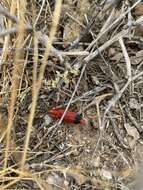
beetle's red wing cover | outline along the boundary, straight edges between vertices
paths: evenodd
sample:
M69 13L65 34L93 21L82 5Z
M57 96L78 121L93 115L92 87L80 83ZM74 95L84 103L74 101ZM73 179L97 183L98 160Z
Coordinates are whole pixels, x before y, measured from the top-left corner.
M54 119L60 119L64 113L65 110L60 108L52 108L52 109L48 111L48 114ZM68 111L67 110L67 114L66 112L64 119L63 118L63 122L67 123L71 123L72 124L76 123L77 112L76 114L76 112ZM84 125L85 124L85 120L84 119L80 119L79 121L79 125L80 124Z

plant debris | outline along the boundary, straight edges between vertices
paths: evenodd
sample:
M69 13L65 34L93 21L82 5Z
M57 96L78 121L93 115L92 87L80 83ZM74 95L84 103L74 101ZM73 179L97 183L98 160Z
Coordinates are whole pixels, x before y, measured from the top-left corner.
M143 2L139 0L72 0L39 0L21 1L3 0L0 3L0 74L1 81L0 86L0 148L0 189L24 189L57 190L61 189L72 190L92 190L114 190L138 190L143 188L141 179L143 175L141 171L143 151L143 36ZM84 125L74 127L75 124Z

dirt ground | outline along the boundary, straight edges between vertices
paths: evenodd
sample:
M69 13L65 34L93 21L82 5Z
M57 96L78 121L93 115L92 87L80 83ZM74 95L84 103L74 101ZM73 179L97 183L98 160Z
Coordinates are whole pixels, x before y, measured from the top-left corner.
M143 190L143 185L142 181L143 173L142 159L143 155L143 3L138 0L109 0L105 1L97 0L56 0L38 0L22 1L2 0L0 10L0 57L0 74L1 80L0 87L1 91L0 104L0 189L27 189L58 190L62 189L79 190ZM66 123L64 118L57 120L50 118L48 111L54 108L59 108L81 114L86 125L75 124L74 122Z

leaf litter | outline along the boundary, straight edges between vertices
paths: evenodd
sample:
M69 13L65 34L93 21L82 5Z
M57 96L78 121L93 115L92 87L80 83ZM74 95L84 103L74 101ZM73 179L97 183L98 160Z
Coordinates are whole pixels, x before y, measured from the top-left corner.
M49 55L46 61L44 51L51 39L50 34L55 3L57 1L47 0L26 1L21 8L21 4L15 4L9 0L3 0L0 4L0 46L1 71L0 75L1 79L0 116L1 123L0 142L1 150L0 157L1 163L0 188L21 189L84 189L96 189L100 190L111 189L136 189L143 185L141 181L142 173L139 169L143 153L142 141L143 111L143 64L142 53L143 41L142 37L143 27L143 3L138 0L131 1L109 0L105 1L95 0L88 0L77 1L63 0L61 10L61 15L53 41ZM23 173L21 175L21 160L23 157L24 145L27 134L27 128L30 118L29 118L33 105L34 90L33 81L37 82L39 74L44 63L45 63L44 74L42 80L42 84L38 95L36 108L34 113L32 126ZM51 119L48 114L48 110L56 107L64 109L66 112L71 111L81 114L87 121L85 126L63 123L64 117L56 121ZM10 117L13 119L10 136L10 144L6 167L4 170L5 157L5 151L7 144L7 123L11 121ZM24 23L25 31L20 46L15 43L18 41L18 25L22 18L20 12L24 14ZM11 107L10 103L13 84L17 80L16 98L12 108L13 112L13 117L11 117L9 110ZM16 72L18 79L14 79L13 70L17 65ZM15 56L18 56L19 62L15 62ZM91 128L91 123L95 124L96 128Z

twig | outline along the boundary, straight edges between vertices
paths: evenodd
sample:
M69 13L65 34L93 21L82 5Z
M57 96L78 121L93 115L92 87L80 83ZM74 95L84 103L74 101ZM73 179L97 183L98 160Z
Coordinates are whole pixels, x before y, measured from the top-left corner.
M89 55L89 52L85 51L63 51L55 49L59 52L59 54L62 56L69 56L73 57L80 56L85 56ZM18 49L17 49L14 47L9 47L5 49L8 51L12 51L19 50L26 51L31 53L32 52L33 54L34 50L35 49L28 47L22 47ZM45 48L42 48L38 47L38 50L43 53L45 50ZM2 47L1 49L0 47L0 53L4 52L3 51ZM51 53L51 57L52 55L55 56L55 53L52 53L52 50Z
M40 41L41 45L42 43L46 48L47 44L48 42L49 44L49 37L45 34L44 34L40 31L38 32L37 33L38 40ZM62 63L63 61L63 59L61 54L59 50L58 50L52 46L51 48L51 52L50 50L51 54L52 54L59 58Z
M86 66L86 65L85 63L82 69L81 73L76 85L71 97L68 104L67 105L67 106L59 122L58 123L59 126L62 122L66 114L66 113L68 110L72 101L74 96L75 96L75 94L79 86L81 79L83 76Z
M83 59L88 63L94 58L100 54L98 53L100 53L105 50L114 43L121 38L126 37L126 36L130 30L131 29L128 29L124 30L120 32L112 38L106 42L101 46L93 52L92 52L85 58ZM140 18L135 21L134 25L139 24L143 22L143 16L140 17ZM87 49L84 51L88 51L88 47Z
M46 0L43 0L42 3L40 10L34 24L34 29L38 21L44 7Z
M123 147L124 148L129 149L129 147L126 143L121 135L118 127L115 123L112 115L110 114L112 113L108 113L109 117L110 115L110 120L113 126L113 129L116 136L118 140Z
M123 37L128 34L128 29L126 30L124 30L120 32L111 39L106 42L96 50L88 55L84 60L87 62L89 62L90 61L98 55L100 54L98 53L100 53L106 49L119 39L121 37Z
M52 130L53 132L50 136L51 139L57 130L58 129L57 126L59 126L62 122L66 114L66 113L68 110L70 106L70 104L71 104L76 92L80 82L85 70L86 66L86 64L84 64L84 65L81 72L80 76L75 87L74 92L73 92L71 97L63 114L59 122L50 127L50 128L47 132L46 134L45 132L45 134L42 138L40 142L34 147L34 151L35 150L43 143L43 141Z
M112 20L115 14L115 8L113 8L108 18L104 24L103 25L99 33L101 33L112 23L110 22L114 20Z
M112 98L108 103L108 104L103 116L102 123L100 130L100 136L98 140L98 141L97 145L95 149L96 151L98 147L101 139L102 139L101 137L103 136L105 125L105 119L107 114L113 105L115 105L115 104L122 96L122 95L129 85L131 81L131 65L130 61L126 48L122 39L123 38L119 38L119 42L121 46L125 60L126 64L127 73L128 79L126 83L123 88L119 91L118 90L118 94L117 94L113 97Z
M104 123L105 117L108 112L113 105L115 105L115 103L119 100L126 89L130 83L131 81L131 65L129 57L125 46L122 38L120 38L119 41L120 44L122 49L126 64L127 74L128 80L126 84L124 86L118 93L117 95L116 95L110 100L108 105L104 113L103 122L102 128L103 126L104 128Z
M111 138L110 140L108 136L108 139L106 135L104 138L103 136L103 140L109 143L112 147L113 149L114 147L114 150L118 152L118 153L122 159L129 167L129 168L133 168L132 167L129 163L129 161L125 158L124 154L125 153L121 151L117 149L119 148L118 147L112 143Z
M92 41L92 42L88 47L86 50L87 50L87 51L91 49L94 44L107 32L109 32L113 27L115 25L127 15L125 14L127 14L139 4L142 0L138 0L133 6L122 14L121 14L119 18L118 18L107 28L101 33L100 33L96 39Z
M0 14L2 14L14 22L17 23L19 22L18 18L15 16L10 14L8 10L2 7L2 5L0 5Z
M85 30L86 28L86 26L82 24L82 23L71 15L67 12L66 11L66 15L74 21L80 26L84 28Z
M8 35L14 34L18 32L18 27L12 27L12 28L4 30L0 33L0 38L3 37L4 37ZM33 30L32 27L28 26L26 26L25 29L25 31L30 32L34 31Z
M142 71L136 75L132 78L132 82L133 81L142 76L143 75L143 71Z
M140 125L139 125L135 119L131 114L128 109L125 109L127 115L129 119L133 124L140 134L143 133L143 130Z
M85 30L82 30L78 37L71 43L70 47L69 47L66 49L67 51L72 49L76 47L85 35L89 32L91 27L94 23L95 21L94 17L92 18L91 18L89 22L85 28L83 29Z

